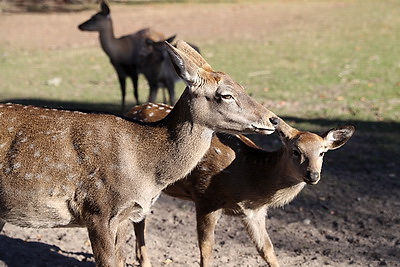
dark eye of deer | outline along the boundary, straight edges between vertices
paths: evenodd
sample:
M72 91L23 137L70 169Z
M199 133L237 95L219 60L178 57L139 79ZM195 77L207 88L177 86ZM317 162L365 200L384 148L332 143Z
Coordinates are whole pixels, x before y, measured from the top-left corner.
M233 96L231 95L221 95L221 98L225 100L228 100L233 99Z
M293 155L296 157L300 157L301 155L299 151L295 150L293 150Z

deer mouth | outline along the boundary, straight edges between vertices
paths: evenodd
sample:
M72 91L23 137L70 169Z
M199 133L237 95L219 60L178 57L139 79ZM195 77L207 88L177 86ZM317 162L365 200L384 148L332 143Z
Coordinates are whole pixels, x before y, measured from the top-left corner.
M251 124L252 129L259 133L270 134L272 134L275 130L276 129L272 127L268 127L262 124L254 123Z

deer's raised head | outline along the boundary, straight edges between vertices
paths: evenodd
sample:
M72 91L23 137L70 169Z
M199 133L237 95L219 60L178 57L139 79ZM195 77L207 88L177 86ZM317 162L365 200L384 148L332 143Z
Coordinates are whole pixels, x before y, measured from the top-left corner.
M189 45L183 41L178 41L175 47L167 43L170 56L174 66L179 76L184 80L187 85L186 91L190 96L192 113L198 123L216 131L220 131L232 133L258 133L269 134L273 132L279 121L274 113L273 113L247 95L242 87L237 83L228 75L222 72L215 71L198 52Z
M99 32L103 30L111 24L110 11L109 7L105 1L102 1L100 5L101 5L101 10L97 13L95 14L88 20L79 25L78 28L83 31L97 31Z
M314 133L299 131L293 128L281 120L277 129L277 131L285 147L285 157L291 158L287 162L287 168L291 170L293 176L308 184L317 184L320 179L323 160L325 152L336 149L344 145L351 137L355 131L354 126L345 126L334 128L328 131L321 136Z

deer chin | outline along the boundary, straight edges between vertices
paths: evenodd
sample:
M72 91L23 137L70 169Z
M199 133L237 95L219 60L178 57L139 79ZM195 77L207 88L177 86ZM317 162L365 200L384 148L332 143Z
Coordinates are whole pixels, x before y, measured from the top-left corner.
M276 128L266 126L262 124L254 123L253 122L249 128L257 133L266 134L270 134L274 133L275 129Z

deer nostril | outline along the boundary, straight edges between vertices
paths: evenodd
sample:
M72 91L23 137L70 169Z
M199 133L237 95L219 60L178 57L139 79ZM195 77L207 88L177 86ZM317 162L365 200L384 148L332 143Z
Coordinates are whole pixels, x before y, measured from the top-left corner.
M272 117L268 120L275 126L277 126L279 123L279 118L277 117Z
M308 177L309 181L314 182L318 180L319 178L319 173L317 172L307 171L307 179Z

